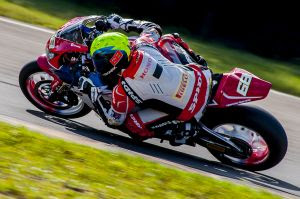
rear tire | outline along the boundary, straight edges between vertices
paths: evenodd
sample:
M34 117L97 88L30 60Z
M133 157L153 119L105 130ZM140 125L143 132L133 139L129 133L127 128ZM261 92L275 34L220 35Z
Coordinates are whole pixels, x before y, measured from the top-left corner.
M234 124L241 125L250 129L256 132L263 138L267 145L269 150L269 154L263 161L256 164L248 164L238 163L233 161L225 155L212 149L208 149L214 157L223 163L244 169L253 171L264 170L271 168L278 164L284 157L287 151L288 143L287 137L285 132L283 128L279 122L270 114L264 110L260 108L256 107L244 106L234 106L229 108L221 109L217 109L211 108L207 110L202 119L202 121L208 128L214 129L219 126L223 124Z
M42 104L37 102L30 94L27 87L27 81L31 75L36 74L34 73L44 72L38 65L36 61L32 61L24 66L21 70L19 74L19 84L22 91L26 98L35 106L39 109L48 114L63 118L77 118L82 117L88 114L91 110L86 104L83 104L80 109L75 112L71 112L68 115L66 111L64 112L59 109L55 107L51 107L49 103L46 103Z

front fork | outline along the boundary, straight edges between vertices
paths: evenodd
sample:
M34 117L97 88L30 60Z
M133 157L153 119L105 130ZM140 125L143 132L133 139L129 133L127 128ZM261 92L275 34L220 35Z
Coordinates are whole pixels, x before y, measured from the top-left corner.
M50 75L53 79L53 80L51 83L51 94L49 97L49 101L53 100L54 102L56 99L60 99L64 101L65 100L61 97L65 94L63 93L68 93L69 90L71 90L71 86L68 84L63 82L53 71L54 70L50 64L49 63L45 54L38 56L37 62L38 66L45 72ZM68 94L69 103L75 104L79 102L78 101L77 97L72 95Z
M44 72L48 73L52 78L53 76L53 81L51 83L51 91L54 92L56 91L58 87L62 86L63 82L57 75L52 72L52 67L49 63L47 59L46 54L43 54L38 57L37 62L38 65Z

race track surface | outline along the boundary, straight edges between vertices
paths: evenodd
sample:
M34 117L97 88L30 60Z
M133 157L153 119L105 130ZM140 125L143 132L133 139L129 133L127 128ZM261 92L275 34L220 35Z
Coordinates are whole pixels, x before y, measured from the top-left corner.
M249 172L222 165L211 156L204 148L183 146L177 148L169 146L166 142L161 144L158 140L152 140L139 144L132 142L132 140L122 133L108 129L99 120L93 112L87 116L74 120L65 120L46 115L37 109L23 96L18 85L18 74L22 66L44 52L45 43L52 33L46 30L45 31L31 27L9 22L6 19L0 18L0 114L45 127L61 131L67 135L76 136L79 141L85 139L91 139L95 144L100 143L113 148L140 154L160 161L164 163L174 165L195 172L205 173L234 181L261 187L266 188L292 198L300 197L300 104L300 98L290 96L275 92L271 92L267 99L253 104L262 107L272 113L281 123L284 127L287 133L289 142L289 146L287 154L283 161L275 167L266 171L260 172Z

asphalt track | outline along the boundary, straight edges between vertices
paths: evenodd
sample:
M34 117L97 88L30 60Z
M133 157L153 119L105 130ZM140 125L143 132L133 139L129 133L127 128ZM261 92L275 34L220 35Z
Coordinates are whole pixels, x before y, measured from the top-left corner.
M31 105L22 94L18 85L18 74L22 66L26 63L35 59L40 54L44 52L45 43L51 34L49 30L34 27L3 18L0 19L0 114L36 125L60 131L64 134L64 138L72 137L78 142L100 147L105 146L112 149L128 151L132 153L139 154L163 163L172 165L195 172L205 173L217 177L228 179L239 183L243 183L266 188L272 191L278 192L288 197L296 198L300 197L300 132L299 128L300 122L300 98L295 97L276 92L271 92L267 99L253 104L262 107L272 113L283 125L287 133L289 142L289 146L287 154L283 161L275 167L266 171L260 172L250 172L222 165L211 156L204 148L183 146L179 147L172 147L165 143L159 143L159 140L152 140L139 144L135 143L125 135L119 132L110 130L103 125L93 113L81 118L73 120L66 120L46 115Z

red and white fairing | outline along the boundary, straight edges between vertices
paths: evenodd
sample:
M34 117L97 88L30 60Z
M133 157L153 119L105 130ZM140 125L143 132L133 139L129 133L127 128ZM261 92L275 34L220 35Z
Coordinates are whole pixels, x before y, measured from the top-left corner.
M235 105L252 101L264 99L268 94L271 88L272 84L269 82L265 81L245 70L238 68L234 68L230 73L224 73L222 78L220 81L218 88L214 97L211 104L208 105L211 107L215 107L222 108Z
M66 53L72 52L83 53L88 53L88 48L87 46L64 39L56 37L52 37L48 42L46 46L46 50L51 53L53 53L53 57L50 58L48 55L48 61L51 66L56 69L59 69L61 66L60 60L62 56Z

